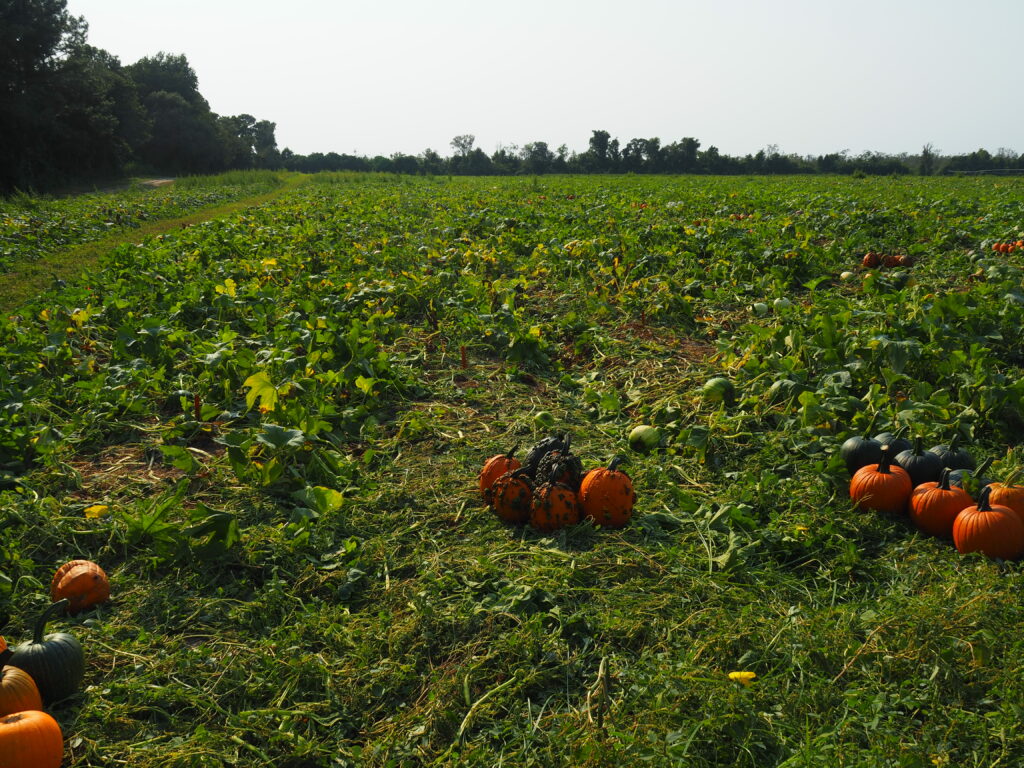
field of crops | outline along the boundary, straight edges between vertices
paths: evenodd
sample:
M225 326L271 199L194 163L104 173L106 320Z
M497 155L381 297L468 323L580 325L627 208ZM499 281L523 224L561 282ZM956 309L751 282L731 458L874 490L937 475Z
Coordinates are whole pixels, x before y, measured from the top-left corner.
M235 172L213 177L190 177L178 180L174 185L154 187L137 184L122 192L100 192L63 199L45 199L24 195L0 201L0 274L8 272L19 262L58 252L73 245L102 239L113 233L137 228L145 222L174 217L205 207L235 200L274 188L281 183L280 177L270 172Z
M0 632L14 646L49 602L49 576L64 561L83 556L104 566L114 587L110 603L50 626L78 636L88 658L83 692L51 710L64 730L67 766L492 766L1007 766L1024 764L1024 575L1019 564L968 554L916 530L904 515L856 510L838 448L849 436L904 428L930 445L958 439L1001 480L1024 459L1016 449L1024 428L1024 253L990 246L1024 238L1024 182L1002 179L569 177L490 179L322 175L268 204L113 250L100 269L0 320ZM638 499L631 525L615 531L585 522L550 534L500 522L481 501L475 477L487 457L565 431L588 469L625 455ZM626 436L638 423L658 427L661 443L651 453L632 451ZM909 265L865 269L867 252L908 256ZM701 387L714 376L730 380L736 399L708 397Z

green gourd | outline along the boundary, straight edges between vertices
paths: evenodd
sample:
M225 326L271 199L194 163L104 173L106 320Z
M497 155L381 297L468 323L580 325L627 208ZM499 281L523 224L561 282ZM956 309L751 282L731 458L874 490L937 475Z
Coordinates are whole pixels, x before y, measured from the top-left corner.
M76 693L84 676L85 663L82 646L74 636L68 633L55 633L44 636L46 625L54 613L66 610L68 600L64 599L53 603L41 614L35 625L33 639L16 647L6 664L20 668L29 674L35 681L45 706L60 701Z

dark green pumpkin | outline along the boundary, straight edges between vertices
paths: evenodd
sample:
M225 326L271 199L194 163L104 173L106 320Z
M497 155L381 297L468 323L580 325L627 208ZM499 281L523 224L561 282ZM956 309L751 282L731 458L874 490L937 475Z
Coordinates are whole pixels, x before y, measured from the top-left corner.
M846 465L848 471L852 476L859 468L872 464L877 464L881 461L882 453L882 444L872 438L861 436L854 436L847 439L840 448L840 454Z
M84 652L79 642L73 635L66 633L55 633L44 636L45 626L55 612L66 610L67 598L52 604L42 613L35 625L33 639L16 647L7 663L28 673L35 681L45 706L67 698L77 692L84 676Z
M873 439L881 445L889 445L893 457L904 451L912 449L913 446L911 442L903 437L904 433L907 431L907 427L900 427L896 433L886 432L875 435Z
M963 469L972 470L975 468L976 464L973 458L966 449L958 447L959 434L955 434L950 443L936 446L929 449L929 452L938 456L943 466L955 470Z
M895 463L907 471L915 488L922 483L938 481L944 468L939 457L935 454L923 449L923 437L917 436L912 449L901 452L894 459Z
M975 498L982 489L992 483L991 479L984 477L985 473L994 461L991 457L986 459L975 469L958 469L951 471L949 481L951 485L962 488Z
M543 458L549 453L555 451L564 451L568 448L567 435L553 435L543 439L537 444L531 448L524 459L522 468L527 472L531 479L538 479L538 469Z

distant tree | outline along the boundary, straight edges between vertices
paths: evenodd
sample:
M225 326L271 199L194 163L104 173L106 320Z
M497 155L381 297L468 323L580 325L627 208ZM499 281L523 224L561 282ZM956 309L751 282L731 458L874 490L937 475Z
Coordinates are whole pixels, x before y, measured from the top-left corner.
M475 136L470 134L465 134L454 137L449 144L456 152L459 156L466 157L472 152L475 140Z
M933 175L936 169L936 153L931 143L927 143L922 149L919 166L919 175L926 176Z
M547 143L542 141L527 143L521 151L522 164L521 168L524 173L535 174L544 174L549 173L556 157L550 150Z
M444 169L444 160L437 152L429 148L423 151L420 156L420 166L422 171L429 175L437 175L442 173Z
M207 110L198 109L178 93L165 91L156 91L149 94L143 102L153 123L151 139L143 146L143 159L159 171L178 174L187 173L209 173L221 170L226 166L225 149L221 132L218 128L215 116Z
M151 57L144 57L127 68L138 89L141 98L145 99L149 94L160 91L177 94L189 103L208 111L209 105L198 89L198 78L184 54L175 55L160 52Z

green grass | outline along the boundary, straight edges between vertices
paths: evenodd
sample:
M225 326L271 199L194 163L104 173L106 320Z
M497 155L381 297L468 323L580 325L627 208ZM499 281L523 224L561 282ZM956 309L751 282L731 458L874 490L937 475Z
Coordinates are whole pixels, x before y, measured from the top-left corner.
M111 604L55 625L77 633L88 651L86 689L54 712L65 730L68 766L277 766L977 766L1016 765L1023 758L1020 566L966 555L914 531L905 518L852 510L836 448L852 432L905 424L937 444L959 428L972 451L1010 465L1021 405L1022 260L1017 253L993 259L982 245L1021 231L1024 189L1017 181L964 179L400 179L317 179L275 200L105 252L82 278L19 307L0 330L0 452L9 490L0 491L0 629L10 642L24 638L57 564L84 555L107 567L115 588ZM486 457L545 436L533 417L549 410L589 468L624 453L640 499L633 523L619 532L580 524L550 536L502 524L480 503L474 476ZM839 279L868 250L916 255L914 268ZM658 425L664 445L652 454L630 453L625 436L637 422ZM714 374L736 382L736 406L706 402L699 386ZM783 377L804 389L793 401L771 400L770 386ZM238 527L197 534L190 526L229 518ZM761 317L749 307L780 297L793 301ZM732 671L757 675L748 686L729 678Z

